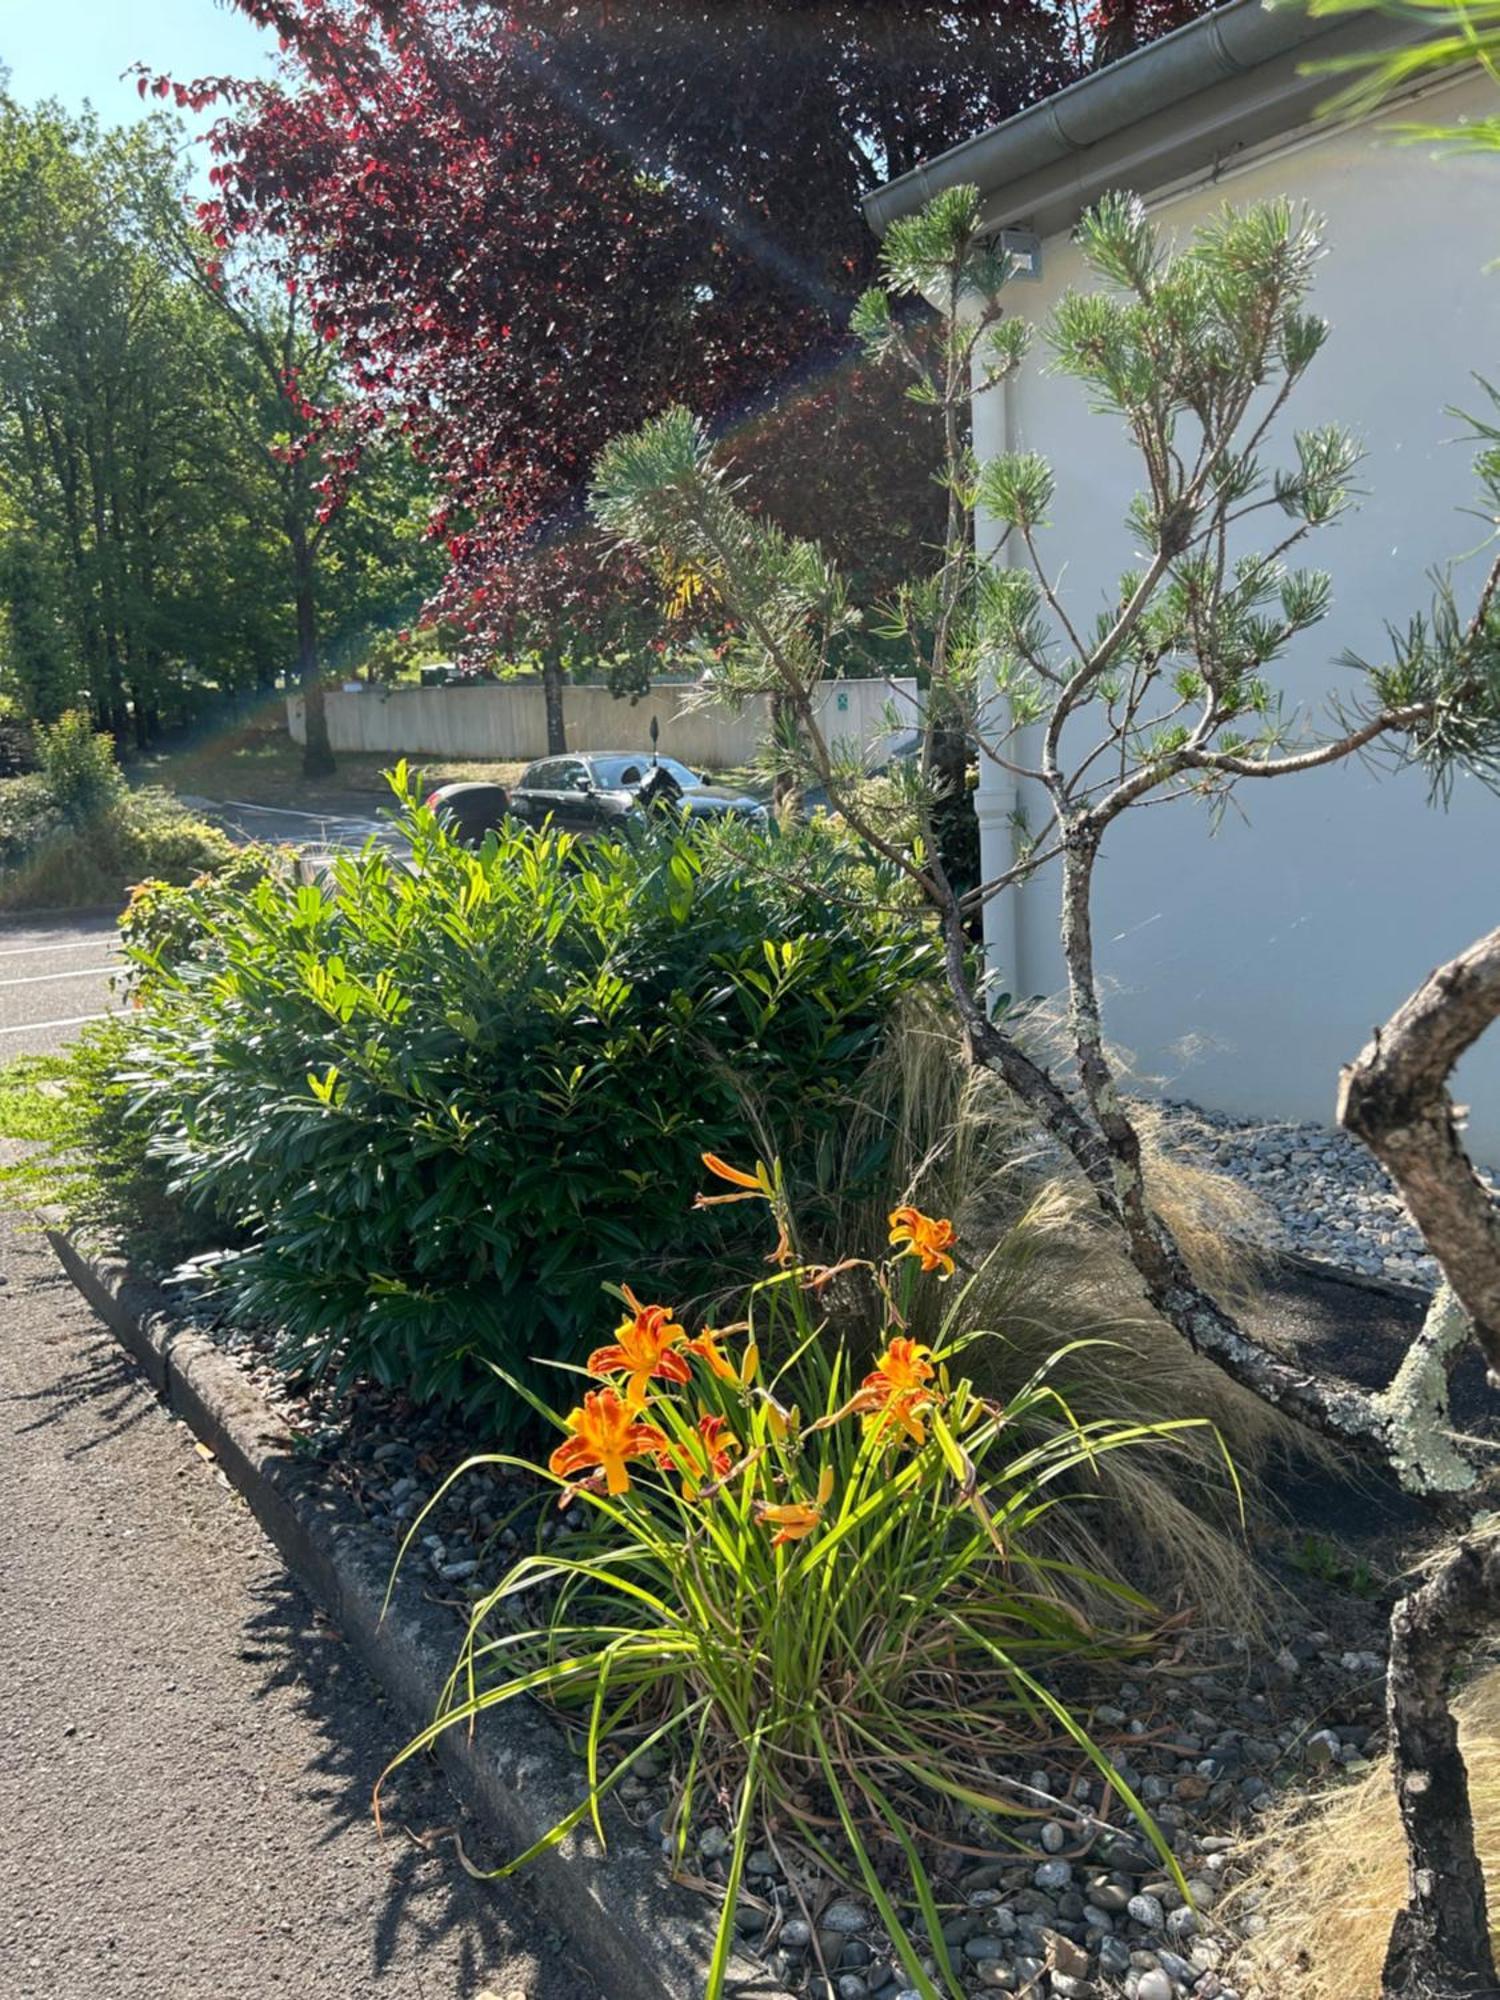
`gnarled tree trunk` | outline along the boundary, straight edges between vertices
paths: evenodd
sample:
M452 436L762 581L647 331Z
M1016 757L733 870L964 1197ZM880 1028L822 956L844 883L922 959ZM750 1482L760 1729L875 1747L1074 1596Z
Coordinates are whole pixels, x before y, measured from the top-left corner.
M1385 2000L1474 2000L1500 1992L1491 1943L1484 1879L1476 1849L1467 1775L1447 1697L1454 1672L1466 1649L1494 1628L1500 1613L1500 1536L1469 1535L1448 1553L1426 1583L1399 1602L1392 1619L1387 1705L1396 1793L1408 1849L1408 1902L1393 1924L1382 1981ZM1500 1373L1500 1209L1471 1166L1461 1140L1459 1116L1447 1088L1452 1067L1500 1013L1500 933L1499 928L1432 973L1342 1074L1339 1121L1365 1141L1391 1174L1445 1278L1423 1337L1435 1347L1439 1367L1449 1365L1457 1343L1441 1335L1436 1321L1457 1301L1489 1359L1492 1386Z
M1476 1849L1467 1774L1447 1696L1454 1670L1465 1649L1493 1628L1500 1613L1500 1542L1492 1536L1460 1542L1426 1583L1398 1603L1392 1619L1387 1704L1395 1789L1408 1849L1409 1898L1392 1928L1382 1980L1384 2000L1490 2000L1500 1989L1492 1951L1484 1879Z

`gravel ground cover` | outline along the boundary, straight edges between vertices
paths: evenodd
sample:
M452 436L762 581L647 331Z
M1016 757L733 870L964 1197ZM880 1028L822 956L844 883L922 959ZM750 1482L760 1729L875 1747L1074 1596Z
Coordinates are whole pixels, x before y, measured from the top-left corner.
M1309 1123L1240 1120L1184 1102L1166 1104L1165 1136L1187 1159L1231 1176L1256 1192L1274 1218L1275 1245L1344 1269L1431 1291L1439 1274L1389 1177L1365 1147L1350 1135ZM1491 1189L1500 1185L1494 1174L1482 1175Z
M1273 2000L1266 1991L1234 1984L1235 1945L1262 1923L1253 1894L1228 1895L1245 1870L1245 1851L1285 1792L1343 1768L1357 1773L1381 1721L1385 1609L1370 1571L1312 1538L1279 1537L1287 1584L1275 1635L1207 1660L1182 1641L1117 1675L1059 1686L1151 1809L1190 1885L1190 1902L1071 1741L1034 1739L1014 1768L1035 1789L1042 1812L1004 1838L993 1822L974 1821L943 1865L945 1940L966 1991L1066 2000ZM271 1364L269 1335L219 1323L206 1288L191 1273L173 1285L174 1303L236 1357L294 1426L303 1445L398 1547L439 1482L483 1443L453 1419L369 1386L345 1396L291 1387ZM739 1903L739 1932L776 1979L827 2000L918 2000L869 1902L816 1878L783 1835L753 1852ZM456 1649L462 1616L524 1546L572 1532L576 1522L512 1472L484 1469L462 1479L422 1525L410 1552L436 1598L452 1605ZM648 1763L622 1781L617 1794L629 1815L669 1852L670 1772ZM710 1890L724 1881L730 1823L699 1808L684 1872Z

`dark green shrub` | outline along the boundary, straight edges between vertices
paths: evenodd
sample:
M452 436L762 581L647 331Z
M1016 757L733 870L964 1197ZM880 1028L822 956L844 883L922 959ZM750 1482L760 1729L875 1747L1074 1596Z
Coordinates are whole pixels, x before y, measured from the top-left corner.
M683 1305L737 1276L720 1211L693 1211L704 1149L746 1158L772 1134L793 1178L838 1131L847 1097L902 995L937 971L933 934L900 910L897 883L879 904L843 896L846 860L834 833L769 834L756 868L743 840L665 829L634 844L582 848L562 837L510 830L473 855L451 843L428 812L410 809L411 867L376 848L338 862L331 892L267 875L236 900L205 891L205 941L173 967L159 953L147 966L130 1065L130 1092L183 1198L254 1232L229 1274L241 1306L284 1330L288 1364L403 1385L419 1398L501 1405L506 1397L486 1360L523 1370L532 1356L576 1360L598 1336L604 1280L636 1281Z

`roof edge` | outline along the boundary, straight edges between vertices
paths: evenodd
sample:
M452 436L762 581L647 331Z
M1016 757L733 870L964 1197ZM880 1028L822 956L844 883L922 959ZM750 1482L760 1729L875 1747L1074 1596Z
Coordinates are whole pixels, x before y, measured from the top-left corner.
M1273 62L1297 72L1286 60L1331 34L1347 42L1351 26L1364 31L1370 46L1410 36L1414 28L1373 7L1355 14L1312 17L1300 5L1231 0L1231 4L1207 13L895 179L863 198L864 217L877 235L946 188L975 183L986 197L1072 158L1216 86L1247 77ZM1224 151L1234 146L1238 136L1232 111L1217 123L1217 137Z

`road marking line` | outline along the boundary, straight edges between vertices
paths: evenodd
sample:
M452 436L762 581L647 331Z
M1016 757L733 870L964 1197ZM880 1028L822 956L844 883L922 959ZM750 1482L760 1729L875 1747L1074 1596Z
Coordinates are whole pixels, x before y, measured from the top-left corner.
M122 969L119 962L115 961L102 966L0 980L0 988L4 988L36 983L53 983L68 979L91 977L114 973Z
M99 936L69 942L0 948L0 957L19 955L40 955L54 951L85 949L98 949L100 942Z
M40 1022L31 1022L0 1026L0 1035L45 1031L75 1025L81 1025L109 1018L115 1010L106 1010L106 1012L77 1017L69 1017Z
M231 808L238 811L246 811L294 817L324 824L345 822L361 825L377 824L370 816L353 813L332 811L323 813L314 813L283 807L273 807L247 802L227 800L222 802L220 810Z

